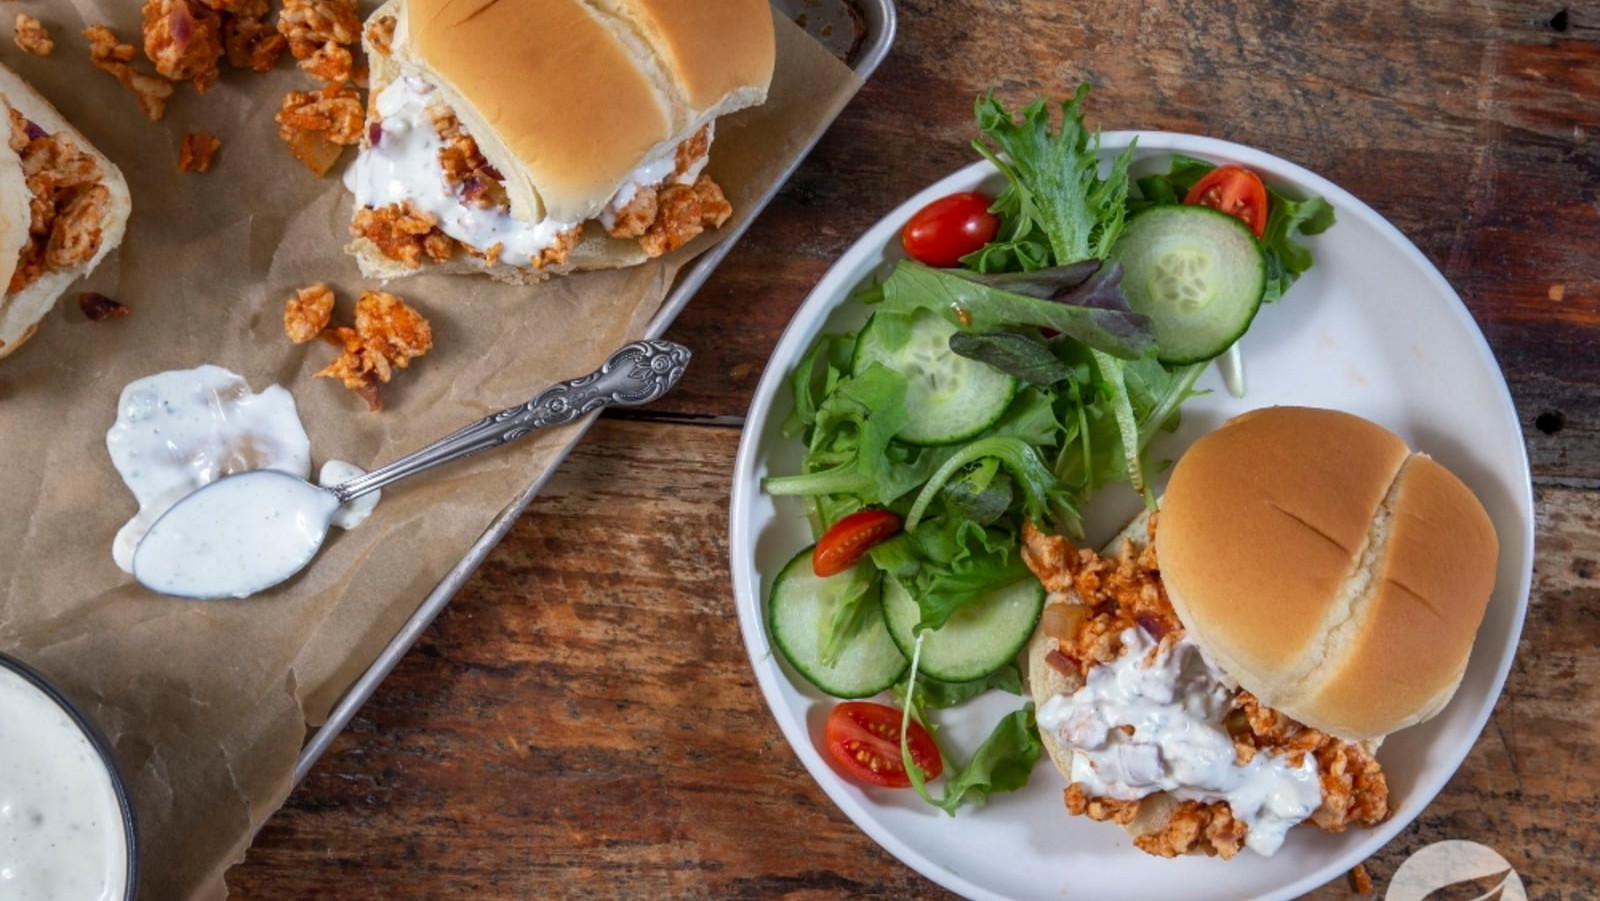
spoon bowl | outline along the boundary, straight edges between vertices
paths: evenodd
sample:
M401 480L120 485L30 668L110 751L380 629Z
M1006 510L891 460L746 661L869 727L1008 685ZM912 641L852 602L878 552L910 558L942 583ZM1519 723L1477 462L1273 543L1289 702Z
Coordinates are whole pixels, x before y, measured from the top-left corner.
M278 585L298 573L313 560L325 540L333 518L343 504L406 477L515 440L535 430L565 424L611 405L638 405L658 399L682 377L691 356L687 348L669 341L647 340L624 346L593 373L549 387L527 403L492 414L386 466L325 489L280 470L257 470L229 475L201 487L171 506L146 533L134 552L133 575L138 582L161 594L194 599L243 598Z

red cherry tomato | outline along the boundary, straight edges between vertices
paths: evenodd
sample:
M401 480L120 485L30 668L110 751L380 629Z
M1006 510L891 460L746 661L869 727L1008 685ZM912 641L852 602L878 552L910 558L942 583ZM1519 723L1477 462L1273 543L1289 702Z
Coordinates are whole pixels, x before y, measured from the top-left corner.
M906 253L916 260L933 267L953 267L959 264L961 257L979 249L993 239L1000 225L999 217L989 212L992 199L978 192L961 192L935 200L915 213L902 229L902 243Z
M1216 168L1206 175L1185 195L1184 203L1209 206L1240 219L1260 238L1264 233L1268 212L1268 196L1264 185L1256 174L1239 166L1230 165Z
M838 704L830 713L825 726L825 737L828 750L841 767L853 777L870 784L894 788L910 787L911 782L902 763L900 744L902 714L900 710L873 702L851 701ZM920 724L911 719L907 744L913 761L923 772L926 779L932 780L942 773L942 759L934 741Z
M827 577L846 571L855 565L866 550L890 538L900 530L901 524L899 517L890 511L879 509L863 509L841 518L828 529L817 543L813 552L813 572L820 577Z

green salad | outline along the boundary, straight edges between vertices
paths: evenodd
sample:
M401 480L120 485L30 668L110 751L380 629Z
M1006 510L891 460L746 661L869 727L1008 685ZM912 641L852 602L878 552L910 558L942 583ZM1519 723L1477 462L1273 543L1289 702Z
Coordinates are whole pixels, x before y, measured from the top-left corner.
M854 700L837 706L827 723L825 741L839 767L868 784L909 787L946 812L1025 784L1042 750L1030 702L1001 719L970 761L953 761L939 746L932 712L992 691L1023 693L1016 659L1037 625L1046 595L1020 558L1022 523L1081 538L1081 504L1102 485L1127 482L1154 509L1146 451L1153 437L1176 426L1180 408L1209 362L1233 349L1263 303L1275 302L1313 262L1298 238L1331 227L1334 211L1322 198L1295 199L1268 187L1246 169L1174 155L1165 174L1132 179L1133 145L1103 164L1099 136L1082 122L1086 84L1064 103L1037 101L1016 114L991 95L977 101L978 151L1004 175L1005 186L994 198L968 191L934 201L907 221L902 236L908 258L852 296L872 312L860 331L818 338L790 377L794 409L785 431L807 448L799 472L765 479L767 494L804 498L818 540L782 569L767 600L767 621L776 646L799 675L835 698L863 699L891 692L899 709ZM927 786L944 775L940 797Z

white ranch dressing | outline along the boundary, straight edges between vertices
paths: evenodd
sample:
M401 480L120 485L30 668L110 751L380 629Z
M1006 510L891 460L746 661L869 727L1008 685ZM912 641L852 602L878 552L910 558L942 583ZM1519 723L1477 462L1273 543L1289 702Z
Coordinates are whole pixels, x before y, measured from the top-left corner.
M0 666L0 897L12 901L118 901L126 894L128 873L127 838L120 804L107 765L78 725L54 699L11 669Z
M204 365L194 369L163 372L128 384L121 394L116 422L107 432L106 443L113 463L140 506L139 512L118 532L113 547L114 560L123 570L131 573L134 549L152 524L179 499L224 475L254 469L274 469L304 477L309 471L310 447L291 394L280 386L271 386L256 395L242 377L218 366Z
M667 149L654 159L648 159L631 173L597 218L605 228L610 229L616 226L616 218L633 199L641 188L667 183L679 185L693 185L709 162L709 147L714 139L715 127L714 123L707 123L707 151L692 161L684 172L677 172L677 147Z
M278 385L253 394L242 377L221 367L206 365L190 370L168 371L130 383L122 392L117 421L107 433L107 446L117 470L140 504L140 511L118 534L112 553L120 568L133 573L135 551L154 524L175 504L223 476L266 469L304 480L310 470L310 445L291 395ZM141 578L153 572L184 596L245 597L265 586L261 574L283 567L299 568L316 548L304 549L305 537L274 531L278 526L320 516L324 532L328 523L349 530L364 521L380 499L378 491L325 513L319 511L330 494L307 485L299 494L223 489L224 505L208 512L204 527L185 526L178 550L141 562ZM345 461L328 460L319 477L325 487L359 476L365 471Z
M540 254L556 244L562 233L578 224L546 218L534 223L513 217L507 210L483 207L467 202L447 179L438 156L443 143L427 112L436 87L409 73L393 81L377 95L375 106L381 122L378 140L362 150L346 174L345 183L358 207L380 208L408 201L417 209L434 215L443 233L481 252L500 244L499 261L515 266L527 266Z
M338 509L331 519L332 525L341 529L348 530L355 528L368 518L381 498L382 490L375 490L351 501ZM324 487L331 487L366 474L365 470L351 463L340 460L330 460L325 462L319 473L318 484Z
M298 572L319 551L339 503L331 492L284 473L264 469L222 479L176 504L147 534L136 554L136 576L148 587L164 594L195 598L247 597L281 582Z
M1187 637L1153 654L1159 643L1141 628L1131 627L1122 632L1123 654L1090 669L1084 685L1075 693L1054 695L1039 711L1037 723L1073 750L1071 780L1082 783L1090 795L1133 801L1164 790L1181 799L1205 802L1228 801L1233 815L1248 825L1245 846L1266 857L1280 849L1289 828L1310 816L1323 801L1316 762L1308 753L1296 767L1283 755L1258 751L1248 764L1238 764L1233 742L1224 724L1233 692L1225 686L1223 676ZM1131 737L1120 726L1132 726Z

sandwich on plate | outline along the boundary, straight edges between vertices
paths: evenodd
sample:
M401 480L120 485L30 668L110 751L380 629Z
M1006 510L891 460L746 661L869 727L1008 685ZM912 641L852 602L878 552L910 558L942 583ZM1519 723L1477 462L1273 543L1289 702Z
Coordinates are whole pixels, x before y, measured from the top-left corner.
M1448 470L1374 422L1333 410L1280 407L1247 412L1194 444L1176 464L1159 511L1136 521L1104 555L1030 528L1025 532L1023 557L1051 594L1025 658L1041 736L1051 759L1069 782L1064 798L1069 812L1122 824L1140 849L1161 856L1200 853L1231 857L1243 848L1270 856L1301 821L1332 831L1379 823L1389 815L1388 787L1375 752L1384 736L1430 718L1446 705L1460 683L1495 580L1497 540L1490 518L1472 492Z
M0 358L12 353L26 341L72 282L91 272L122 239L131 209L131 196L121 172L36 91L11 70L0 65L0 106L7 116L9 152L0 153L0 284L6 285L0 300Z
M706 170L718 117L764 102L775 62L774 24L767 0L390 0L370 15L362 36L371 66L371 91L361 152L344 180L354 196L351 251L367 277L394 278L422 270L484 272L503 281L526 284L558 273L632 266L676 249L731 216L731 205Z

